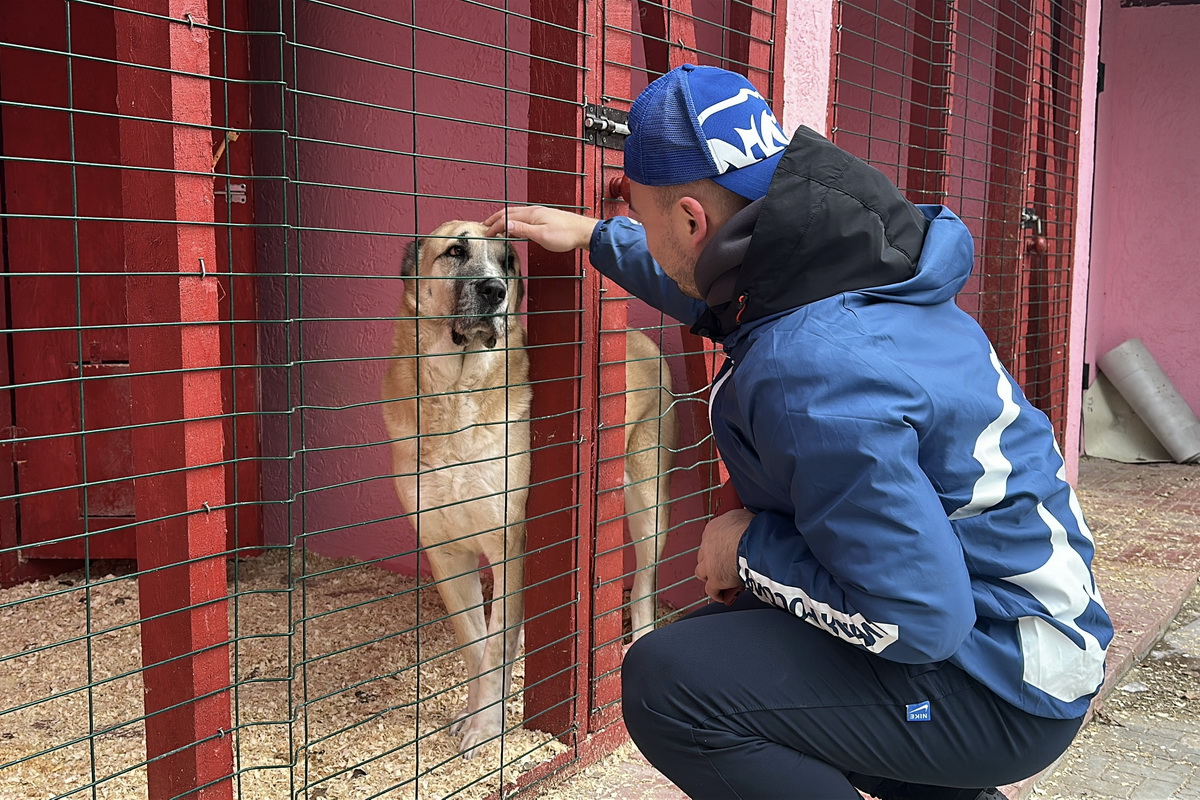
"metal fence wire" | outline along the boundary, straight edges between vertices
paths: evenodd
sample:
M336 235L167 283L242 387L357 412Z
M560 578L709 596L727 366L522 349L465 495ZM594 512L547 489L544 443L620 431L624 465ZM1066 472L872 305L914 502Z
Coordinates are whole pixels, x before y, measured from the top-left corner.
M838 0L835 9L837 30L831 125L833 141L881 169L915 202L944 203L961 216L975 238L977 259L973 279L958 297L959 304L979 319L1002 361L1033 403L1049 415L1061 439L1066 425L1068 312L1072 279L1083 44L1084 0Z
M623 212L619 142L589 133L588 115L620 116L648 81L684 60L742 71L779 106L784 0L407 0L138 0L0 4L0 741L0 796L18 798L476 798L536 794L621 743L619 665L628 641L703 601L692 574L698 537L723 477L707 425L707 389L721 354L599 276L583 258L485 238L469 224L508 204L538 203L605 216ZM832 118L834 139L880 166L916 199L949 199L981 241L982 269L966 298L1027 390L1062 425L1080 1L857 3L839 0Z
M532 793L620 744L618 668L626 642L701 600L687 579L718 471L705 415L714 351L601 279L577 254L553 255L492 239L451 220L479 221L504 204L532 202L598 214L618 213L619 151L596 146L584 128L585 101L621 111L649 80L683 60L725 65L778 92L775 2L561 2L546 0L407 2L76 0L41 5L0 0L0 268L0 455L0 795L7 797L467 798ZM631 538L650 544L657 566L635 556ZM481 712L455 725L464 706Z

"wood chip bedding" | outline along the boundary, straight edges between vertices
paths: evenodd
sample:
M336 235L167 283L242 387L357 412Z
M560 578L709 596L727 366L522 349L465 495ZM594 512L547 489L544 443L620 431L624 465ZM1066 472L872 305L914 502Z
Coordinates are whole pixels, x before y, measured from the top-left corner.
M231 656L238 685L234 691L235 798L258 800L297 797L349 800L364 798L481 798L567 748L548 734L522 729L520 695L508 701L508 735L474 760L458 757L455 739L443 729L466 702L465 673L435 588L377 567L324 558L307 551L276 550L229 568ZM136 577L93 573L88 584L82 571L0 591L0 659L16 656L0 663L0 766L0 797L42 800L63 795L97 798L111 800L146 797L143 709ZM514 694L523 687L523 660L515 667Z

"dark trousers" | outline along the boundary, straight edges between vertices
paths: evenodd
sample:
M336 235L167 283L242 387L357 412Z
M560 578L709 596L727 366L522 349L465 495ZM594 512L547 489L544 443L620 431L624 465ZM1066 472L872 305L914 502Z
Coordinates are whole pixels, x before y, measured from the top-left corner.
M631 736L646 758L694 800L860 800L856 787L884 800L971 800L983 789L1017 781L1038 773L1066 750L1083 720L1054 720L1030 715L1001 700L961 670L951 664L908 665L891 662L838 639L787 612L765 604L745 592L733 606L711 605L641 638L626 655L623 666L624 718Z

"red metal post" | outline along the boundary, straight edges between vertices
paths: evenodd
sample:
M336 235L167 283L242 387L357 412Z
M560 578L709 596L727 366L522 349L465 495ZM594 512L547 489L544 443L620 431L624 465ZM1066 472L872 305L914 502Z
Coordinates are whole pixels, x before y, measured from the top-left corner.
M771 73L770 95L772 107L778 119L783 120L785 112L785 95L784 88L787 45L786 34L788 14L787 0L776 0L770 29L771 39L770 57ZM832 69L830 71L832 80Z
M598 323L599 337L597 464L592 618L590 622L590 680L588 693L589 731L602 730L620 718L620 665L623 655L623 620L621 611L625 581L624 460L626 384L625 377L627 310L626 291L601 277ZM630 69L611 66L634 63L632 51L632 3L604 3L601 22L603 37L588 54L587 63L605 63L598 95L609 98L628 98L632 94ZM601 216L611 216L622 211L607 206L609 180L622 177L623 160L621 151L590 147L589 169L599 178L587 186L588 195Z
M670 10L659 4L640 0L646 61L649 69L657 73L664 73L687 60L688 48L695 49L695 26L691 16L691 1L687 0ZM710 384L716 369L716 357L708 341L687 331L681 331L681 339L687 385L683 391L695 392ZM710 436L697 444L696 468L700 471L702 485L706 487L705 507L710 513L712 506L712 488L720 484L726 476ZM681 412L690 415L693 431L707 431L710 426L707 415L707 403L691 402L683 405Z
M907 198L916 203L941 203L947 191L947 149L949 129L952 67L953 8L949 0L920 0L913 11L913 46L909 101L910 112L907 173L904 187Z
M1021 299L1027 309L1023 333L1020 380L1031 400L1049 416L1060 438L1065 430L1064 410L1066 405L1069 321L1075 211L1075 183L1079 109L1079 74L1081 70L1083 4L1063 4L1037 0L1032 21L1030 130L1027 147L1031 157L1024 206L1032 209L1041 220L1026 231L1023 250L1025 293Z
M1044 359L1051 348L1050 317L1054 287L1048 271L1051 260L1046 251L1045 229L1059 214L1060 209L1051 207L1050 190L1056 179L1050 153L1053 142L1050 117L1054 112L1054 77L1052 68L1051 13L1045 0L1035 0L1031 23L1030 66L1030 96L1026 147L1029 163L1022 207L1031 209L1040 221L1023 231L1021 246L1023 289L1020 299L1023 309L1017 378L1030 400L1044 409L1042 401L1046 389L1044 382L1047 370ZM1043 242L1040 249L1036 246L1039 236Z
M725 0L725 28L722 39L726 43L722 67L745 75L768 99L777 117L782 117L782 69L784 50L782 39L786 25L786 0L779 0L777 8L770 0Z
M991 97L991 136L982 253L978 265L981 277L980 296L980 322L989 335L1001 361L1014 375L1018 375L1019 334L1023 312L1020 306L1022 271L1020 214L1024 198L1024 173L1027 156L1027 117L1029 106L1029 60L1031 0L1022 0L996 16L995 51Z
M248 34L213 33L210 50L211 73L226 78L212 94L213 134L215 189L226 192L230 184L243 183L246 188L246 203L226 202L228 195L218 195L215 205L216 254L223 299L219 308L223 324L221 334L221 363L243 367L222 371L222 386L225 408L231 415L224 423L227 502L239 504L229 514L228 547L240 549L240 558L253 553L252 547L262 544L260 439L257 409L258 396L257 377L258 352L257 307L256 244L253 212L256 182L242 177L252 175L252 133L242 132L251 127L250 110L251 77ZM211 24L234 31L250 31L248 0L207 0Z
M589 552L594 553L592 583L593 600L590 619L580 618L580 624L591 631L587 640L592 651L584 656L591 662L589 672L595 678L589 682L588 710L593 714L587 730L592 731L605 727L619 717L620 682L618 669L623 655L623 620L621 611L625 581L624 460L626 382L625 378L627 303L624 299L605 299L599 305L598 314L591 309L585 314L597 324L585 325L586 337L597 336L599 341L596 399L598 403L595 491L595 538L589 544ZM606 290L622 295L624 291L605 280Z
M675 67L688 63L697 63L697 47L692 0L639 0L638 4L641 17L641 29L645 38L643 45L651 80Z
M126 0L116 15L118 62L118 107L123 117L120 128L125 234L133 424L136 478L137 540L144 672L149 795L155 799L181 795L216 800L232 798L230 722L228 624L225 583L225 536L223 448L217 281L205 271L216 262L214 238L210 92L209 70L209 34L197 24L206 20L205 8L192 0ZM143 165L174 172L138 171Z
M562 736L586 722L585 698L587 638L580 636L578 624L590 614L590 559L579 557L589 543L581 543L593 518L595 446L595 408L584 409L582 401L592 390L584 371L594 376L595 355L584 357L584 283L579 274L579 257L576 253L553 254L531 246L527 265L529 293L528 310L538 322L529 326L530 379L535 386L532 410L532 486L528 502L525 614L526 634L525 720L528 726ZM563 63L582 64L585 3L533 0L531 40L530 165L549 171L529 171L528 201L578 207L581 198L582 148L578 140L583 127L577 99L582 96L583 70L564 67Z

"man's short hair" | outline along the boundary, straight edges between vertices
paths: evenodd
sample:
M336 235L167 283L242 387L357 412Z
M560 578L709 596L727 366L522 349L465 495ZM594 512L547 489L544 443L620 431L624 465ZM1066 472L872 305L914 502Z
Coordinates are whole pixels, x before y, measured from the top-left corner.
M702 179L688 183L651 187L653 197L660 210L666 211L682 197L689 196L699 201L707 211L727 219L750 204L751 200L722 186L711 179Z

